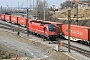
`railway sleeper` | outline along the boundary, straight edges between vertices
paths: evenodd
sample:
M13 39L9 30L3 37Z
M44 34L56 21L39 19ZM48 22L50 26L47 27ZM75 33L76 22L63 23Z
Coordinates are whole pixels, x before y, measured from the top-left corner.
M90 42L88 41L86 41L82 40L84 41L79 41L79 43L89 46L90 46Z

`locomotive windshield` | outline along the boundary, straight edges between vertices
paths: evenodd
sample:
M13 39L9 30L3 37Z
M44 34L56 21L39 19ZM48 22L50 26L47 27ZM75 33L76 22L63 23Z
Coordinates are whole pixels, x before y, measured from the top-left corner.
M50 31L56 31L56 26L52 24L48 24L49 30Z

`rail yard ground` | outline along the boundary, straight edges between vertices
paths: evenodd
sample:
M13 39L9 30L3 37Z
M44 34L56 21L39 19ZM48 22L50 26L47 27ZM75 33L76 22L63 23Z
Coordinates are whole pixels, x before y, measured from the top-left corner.
M3 52L3 56L0 58L9 58L10 57L11 58L12 56L12 60L14 56L14 59L16 55L18 50L19 50L20 54L19 56L24 57L23 60L26 60L24 59L28 56L30 56L26 54L31 54L31 57L34 57L32 56L36 57L36 56L40 58L42 58L44 56L44 57L48 57L53 58L48 60L69 60L67 59L72 60L76 60L74 59L76 58L78 60L88 60L90 59L85 59L81 58L83 59L78 59L78 57L75 57L75 58L73 59L69 57L71 56L72 58L72 55L71 55L67 56L68 54L66 50L65 53L66 51L67 55L63 54L65 52L61 53L63 52L58 52L52 48L44 44L43 46L42 41L44 43L47 41L43 41L40 37L38 40L35 36L31 36L30 34L29 39L25 39L28 37L24 37L27 35L25 34L23 35L26 35L22 37L22 36L21 32L19 37L17 34L18 33L14 31L14 32L10 30L6 30L5 28L5 30L0 28L1 29L0 34L0 44L3 44L1 45L2 47L1 48L2 50L1 51ZM34 54L35 53L37 54L33 55L33 53L29 51L33 49L34 49ZM45 55L41 56L43 52L47 54ZM28 46L31 45L34 46L32 47ZM39 47L37 48L39 49L36 48L35 50L34 47ZM48 44L48 43L46 44L51 45L53 44ZM27 46L28 43L30 45ZM39 52L35 52L35 51L39 51ZM39 50L43 50L43 51L42 53L42 51ZM20 46L21 43L22 46ZM56 45L52 46L55 47L55 46ZM47 56L48 53L49 56ZM20 60L20 59L21 58L17 59ZM7 31L9 32L4 32ZM3 48L4 46L4 49L2 49ZM19 49L20 47L20 51ZM31 60L30 58L29 60ZM38 41L40 42L37 42ZM40 53L40 56L39 54Z
M10 58L12 59L15 58L16 54L17 54L17 51L14 50L14 49L11 48L9 49L9 47L6 45L7 44L11 45L11 47L13 47L14 48L15 46L13 46L11 44L12 43L12 41L14 42L13 44L15 45L14 43L15 43L16 41L23 42L23 43L29 44L29 45L35 46L35 47L38 47L38 49L40 48L41 49L43 50L43 52L40 51L39 53L41 54L41 53L45 52L48 56L51 57L52 59L49 59L49 60L68 60L69 59L69 60L75 60L62 53L62 52L57 52L57 51L55 51L53 48L51 48L38 42L31 41L16 35L16 34L13 34L9 32L5 32L6 31L0 30L0 40L4 40L3 42L0 41L0 43L1 45L0 45L0 59L2 59L2 58ZM20 57L27 57L27 56L25 56L23 54L20 54ZM20 46L18 48L15 48L16 49L20 48ZM5 43L5 44L1 44L1 43ZM16 41L13 41L13 40L16 40ZM6 39L5 41L4 39ZM8 40L10 40L9 42ZM16 45L18 45L17 43ZM11 38L11 37L13 37ZM27 48L25 47L27 49ZM10 38L10 39L9 39ZM8 41L8 42L7 42ZM33 49L33 48L32 48ZM25 49L24 49L25 50ZM39 51L39 50L38 50ZM24 59L25 60L25 59ZM37 59L36 59L37 60Z
M0 57L1 59L0 60L3 58L6 58L10 60L14 60L16 55L17 55L17 53L19 56L17 60L26 60L28 55L26 57L25 54L24 55L25 51L24 51L24 54L22 49L21 52L19 51L20 52L19 55L18 52L16 50L18 50L18 48L23 48L24 50L26 49L26 50L30 48L25 44L27 44L37 47L37 50L35 50L40 52L40 53L47 52L45 53L49 55L49 57L53 58L51 59L46 59L47 60L69 60L67 59L71 60L75 60L75 58L78 60L90 60L88 59L82 59L84 58L80 59L78 56L77 58L78 54L77 56L72 54L73 53L69 54L68 55L67 51L66 49L64 52L58 52L52 48L50 47L52 44L47 44L50 45L50 46L48 46L44 44L43 46L42 42L43 42L44 43L49 41L42 41L41 42L40 44L40 42L41 38L36 39L36 38L31 36L30 34L29 39L30 40L26 39L26 36L25 38L26 35L23 35L23 37L17 35L17 32L13 32L10 30L5 30L7 29L4 30L0 28L0 40L4 40L2 41L0 41L1 46L0 44ZM20 43L15 44L15 42L18 41L24 43L24 46L23 43L21 47L20 44L19 47L15 48L17 47L15 45L17 45L18 47L18 44ZM28 58L28 60L41 60L38 58ZM9 47L8 46L7 44L10 44L12 48ZM39 42L36 42L32 39L38 40L36 41L39 41ZM41 49L42 51L43 49L43 52L39 51ZM1 43L5 43L5 45L3 44L1 44ZM54 44L54 48L55 46L57 44ZM33 52L31 52L28 50L31 54ZM33 49L35 48L31 48L31 50ZM14 50L15 49L11 49L14 48L16 49ZM42 59L42 60L46 60L44 59ZM75 53L77 52L72 52ZM21 33L20 35L22 35ZM13 41L14 39L15 41ZM13 44L12 46L11 44ZM23 45L24 47L22 47ZM38 49L39 47L40 49ZM37 54L39 55L39 53ZM10 33L11 32L13 33ZM47 55L46 56L47 58ZM25 47L25 49L24 48Z

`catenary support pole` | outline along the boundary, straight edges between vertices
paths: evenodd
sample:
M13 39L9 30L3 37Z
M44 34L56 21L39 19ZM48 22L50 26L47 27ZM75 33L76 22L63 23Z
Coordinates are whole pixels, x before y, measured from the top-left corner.
M70 28L71 20L70 22L71 18L71 10L68 10L68 51L70 54Z
M76 20L78 26L78 3L76 1Z
M27 1L27 18L26 22L27 32L27 37L29 37L28 26L28 0Z

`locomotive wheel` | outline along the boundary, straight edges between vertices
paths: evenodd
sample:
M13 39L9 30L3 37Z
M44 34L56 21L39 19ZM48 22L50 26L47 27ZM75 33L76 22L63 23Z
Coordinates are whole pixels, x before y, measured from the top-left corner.
M51 42L47 43L50 44L50 43Z
M33 33L29 31L30 35L31 34Z
M43 38L43 36L41 35L39 36Z
M46 41L46 39L43 39L43 41Z
M32 32L32 35L34 35L34 32Z
M43 41L45 41L45 38L43 36Z

